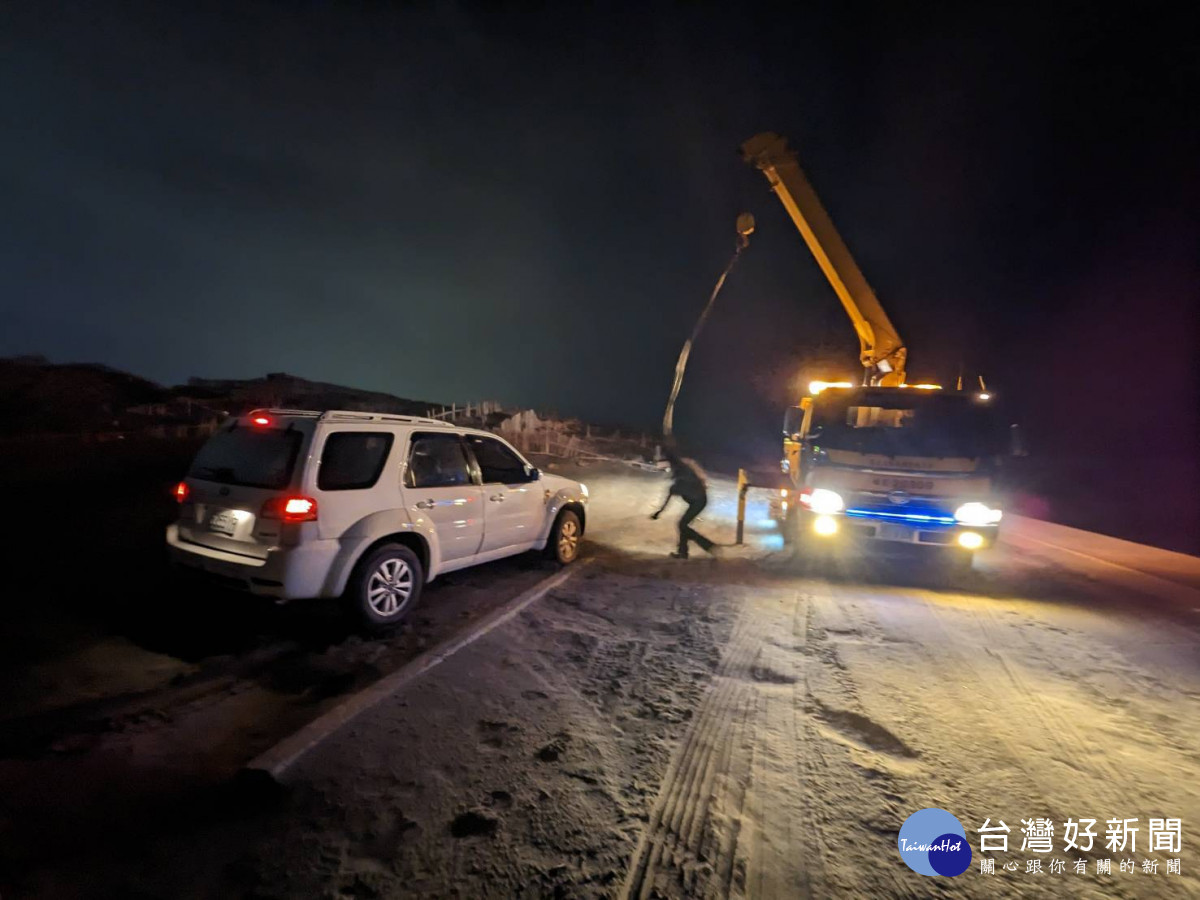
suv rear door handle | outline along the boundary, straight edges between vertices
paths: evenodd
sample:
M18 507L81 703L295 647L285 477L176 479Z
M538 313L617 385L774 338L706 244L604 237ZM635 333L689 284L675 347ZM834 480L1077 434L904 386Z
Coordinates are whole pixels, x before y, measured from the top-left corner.
M416 502L415 506L420 509L432 509L436 504L435 500L430 499L428 500Z
M503 502L506 498L504 494L494 494L489 499L493 502Z

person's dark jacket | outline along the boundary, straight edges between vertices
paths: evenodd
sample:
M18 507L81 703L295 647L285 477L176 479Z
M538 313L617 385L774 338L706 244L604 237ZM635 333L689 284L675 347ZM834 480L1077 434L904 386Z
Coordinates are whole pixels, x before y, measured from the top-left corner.
M703 471L695 461L678 455L672 452L666 452L666 456L671 466L673 480L670 489L670 494L677 495L690 504L707 499L706 477Z

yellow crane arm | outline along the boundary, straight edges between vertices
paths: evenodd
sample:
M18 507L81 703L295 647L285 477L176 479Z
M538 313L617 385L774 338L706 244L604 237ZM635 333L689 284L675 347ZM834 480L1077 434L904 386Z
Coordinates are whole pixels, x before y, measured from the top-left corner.
M887 386L904 384L907 349L838 233L830 218L801 169L795 154L787 145L786 138L767 132L755 136L742 145L743 158L765 174L773 190L782 202L851 319L861 345L860 360L871 374L871 383Z

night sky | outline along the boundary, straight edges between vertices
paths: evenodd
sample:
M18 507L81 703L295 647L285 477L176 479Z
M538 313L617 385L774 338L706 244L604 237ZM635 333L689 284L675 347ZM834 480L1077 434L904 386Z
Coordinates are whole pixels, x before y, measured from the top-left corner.
M695 350L675 421L688 441L719 450L772 447L781 408L817 348L844 377L857 377L857 343L837 301L762 175L740 161L738 144L762 129L787 134L828 210L910 347L910 376L951 382L961 366L1007 398L1041 452L1128 466L1131 448L1176 460L1153 489L1198 491L1196 366L1200 159L1194 116L1197 57L1183 22L1145 7L1127 18L1090 4L985 12L966 4L945 12L841 4L823 11L668 6L640 12L446 3L400 12L369 4L13 4L0 7L0 267L5 319L0 354L43 353L55 361L101 361L166 383L280 371L423 399L493 399L646 428L658 422L678 349L733 247L736 213L751 210L760 226Z

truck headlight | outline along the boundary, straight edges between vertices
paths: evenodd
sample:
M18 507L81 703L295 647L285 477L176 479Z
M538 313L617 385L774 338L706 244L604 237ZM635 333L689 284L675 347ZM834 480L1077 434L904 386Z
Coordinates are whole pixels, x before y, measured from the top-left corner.
M967 531L958 535L958 544L965 549L973 551L981 548L984 543L983 537L979 533Z
M992 508L981 502L969 502L958 507L953 515L959 524L975 527L994 525L998 524L1002 517L1002 510Z
M844 509L844 502L840 494L829 489L815 488L809 496L808 506L815 513L822 515L830 515L840 512Z

